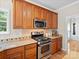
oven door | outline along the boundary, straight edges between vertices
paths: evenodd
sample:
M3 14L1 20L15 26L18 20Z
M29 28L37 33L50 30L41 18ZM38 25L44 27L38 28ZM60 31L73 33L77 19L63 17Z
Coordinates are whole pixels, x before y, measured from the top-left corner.
M39 44L38 51L38 59L39 59L47 55L51 54L51 42L47 43L44 44L40 45Z

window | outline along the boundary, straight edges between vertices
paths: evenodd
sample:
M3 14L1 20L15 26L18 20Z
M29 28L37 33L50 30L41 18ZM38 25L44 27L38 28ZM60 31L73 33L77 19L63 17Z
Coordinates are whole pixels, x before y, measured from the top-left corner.
M8 10L0 9L0 34L8 33L9 31L9 24L8 26L9 22L9 11Z

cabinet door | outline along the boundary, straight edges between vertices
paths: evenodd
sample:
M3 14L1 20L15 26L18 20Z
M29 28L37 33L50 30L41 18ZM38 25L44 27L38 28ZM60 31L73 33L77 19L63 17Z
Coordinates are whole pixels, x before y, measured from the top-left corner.
M22 28L22 19L23 9L23 5L22 7L23 4L21 0L13 0L13 23L14 21L13 27L16 28Z
M0 52L0 59L5 59L5 57L4 52Z
M51 51L52 51L51 54L53 54L57 52L57 43L56 39L54 39L52 40Z
M36 17L39 21L41 17L41 8L37 6L35 6L35 12L34 10L35 14L34 13L35 19Z
M57 49L58 51L61 50L62 46L62 37L58 37L60 38L57 38Z
M18 47L20 48L14 48L6 51L6 58L9 59L24 59L24 48L22 47Z
M25 59L36 59L36 44L33 44L25 46Z
M47 28L51 29L52 25L52 21L51 12L49 11L47 11L47 17L46 22L47 20Z
M58 17L57 13L52 13L52 29L57 29L58 27Z
M46 20L47 15L47 11L43 8L41 8L41 20Z
M31 4L27 2L23 2L23 27L24 29L33 28L33 24L32 13L33 12L32 9L32 5Z

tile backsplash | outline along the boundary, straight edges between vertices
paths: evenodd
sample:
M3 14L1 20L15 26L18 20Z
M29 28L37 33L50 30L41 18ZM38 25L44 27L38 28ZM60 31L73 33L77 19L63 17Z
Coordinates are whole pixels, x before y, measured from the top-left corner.
M43 31L45 35L48 34L52 34L52 29L46 29L48 30L42 29L13 29L15 30L10 30L12 31L8 34L1 34L0 37L0 42L4 41L2 42L7 41L9 41L7 40L12 41L12 38L16 38L27 36L25 37L31 37L31 32L38 31L38 32ZM13 39L15 40L17 39Z

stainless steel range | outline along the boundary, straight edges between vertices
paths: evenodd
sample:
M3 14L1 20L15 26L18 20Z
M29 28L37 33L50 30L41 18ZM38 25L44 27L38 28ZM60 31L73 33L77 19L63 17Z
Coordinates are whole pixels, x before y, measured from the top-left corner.
M38 59L49 59L51 55L51 47L50 49L51 45L51 39L46 37L44 37L44 33L42 32L32 32L31 35L34 40L38 41Z

